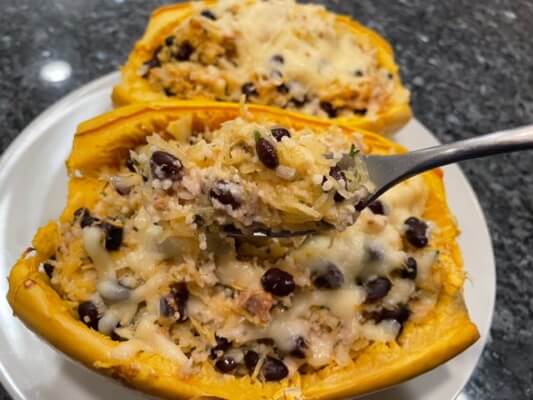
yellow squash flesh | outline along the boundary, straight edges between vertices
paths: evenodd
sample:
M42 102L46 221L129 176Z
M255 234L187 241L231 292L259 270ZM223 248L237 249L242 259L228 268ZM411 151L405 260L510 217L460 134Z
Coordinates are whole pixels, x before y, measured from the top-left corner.
M210 365L205 365L201 372L182 377L172 362L156 354L141 353L126 360L114 358L111 351L118 344L106 336L90 329L77 319L69 307L52 288L46 275L38 270L39 264L53 255L60 240L56 223L51 222L39 230L33 240L34 251L25 251L10 273L8 300L15 313L28 327L61 351L91 368L120 380L128 386L168 399L182 399L214 396L225 399L281 399L296 388L303 399L332 399L375 391L400 382L434 368L462 351L478 339L478 331L469 318L462 297L464 276L461 257L456 241L458 230L446 203L441 171L436 170L423 175L431 191L423 217L437 226L429 244L440 252L437 264L433 268L440 271L443 286L435 308L420 322L408 321L398 341L391 343L375 343L366 348L352 363L344 367L330 366L315 374L298 375L278 383L258 383L247 377L238 378L217 373ZM124 164L129 149L144 142L147 135L164 130L168 123L191 113L195 129L219 127L220 123L240 116L241 110L234 104L220 103L168 101L124 107L83 123L78 127L67 166L70 178L67 204L59 221L71 222L74 210L80 207L91 208L97 201L104 182L96 179L98 168L111 168ZM248 106L247 117L256 121L267 120L295 128L308 127L319 130L328 127L331 122L261 106ZM372 133L356 130L361 133L367 152L383 154L403 152L404 148ZM348 127L341 127L346 133L354 131Z
M161 45L166 37L170 35L179 24L191 16L192 10L191 2L161 7L153 12L143 37L137 42L126 63L122 69L122 82L113 88L112 98L115 105L120 106L141 102L158 101L168 99L162 92L153 89L146 79L142 78L138 72L146 61L151 59L156 48ZM385 108L372 117L358 116L335 118L334 121L344 124L384 134L391 134L397 131L407 123L411 117L411 112L408 97L404 95L405 90L401 81L398 67L394 60L394 54L392 48L387 41L376 32L362 25L346 16L336 16L336 21L339 26L347 29L357 36L367 38L376 50L379 64L393 75L395 90L390 100ZM209 0L209 5L215 2ZM317 116L312 119L322 119Z

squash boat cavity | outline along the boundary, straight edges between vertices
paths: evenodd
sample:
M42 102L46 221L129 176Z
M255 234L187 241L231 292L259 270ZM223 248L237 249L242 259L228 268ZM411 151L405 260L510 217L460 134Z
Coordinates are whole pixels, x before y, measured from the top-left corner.
M387 134L394 133L410 119L409 92L402 84L391 46L374 31L345 16L339 16L327 11L322 6L297 4L293 0L255 1L222 0L217 2L193 2L162 7L153 13L143 37L136 44L122 70L122 81L113 89L113 101L118 106L139 102L156 101L166 99L196 99L239 102L243 97L247 102L273 106L333 120L361 128Z
M352 164L358 148L365 153L394 154L405 149L373 133L263 106L242 107L225 103L167 101L123 107L79 125L67 164L69 183L67 204L59 220L43 226L10 272L8 300L16 315L32 330L69 356L136 389L169 399L215 396L222 399L276 398L331 399L371 392L396 384L436 367L471 345L479 336L465 309L462 294L464 272L456 238L458 230L446 203L441 170L434 170L400 185L359 215L356 224L341 231L312 237L303 242L234 243L232 238L212 247L225 233L210 228L231 225L243 229L259 220L247 221L246 213L236 214L254 194L256 204L268 203L268 186L280 193L297 185L309 196L323 194L321 201L329 207L308 206L320 214L284 207L284 196L265 209L258 206L257 219L267 212L283 227L324 219L338 223L326 210L356 209L361 186L371 185L361 175L356 186L349 186L354 174L364 174ZM143 244L136 236L168 231L175 234L167 244L168 235L157 242L169 255L166 259L134 258ZM275 150L280 164L287 168L280 174L258 152L260 139L267 140ZM195 210L189 221L166 215L174 201ZM192 198L186 195L195 189L188 180L195 173L202 188ZM211 251L215 256L212 271L199 261ZM247 176L257 178L256 194L246 192ZM128 321L129 302L142 298ZM292 146L294 156L285 160L282 146ZM240 144L223 153L221 142ZM308 159L308 168L297 170L300 159ZM299 334L287 337L285 324ZM223 315L207 318L205 313L215 310ZM199 155L199 148L212 154L207 159ZM143 218L137 200L149 211ZM294 324L306 315L307 324ZM114 320L111 314L120 309L119 318ZM328 337L336 340L328 349ZM233 167L236 174L223 175ZM324 155L322 146L332 149ZM149 281L157 290L146 288Z

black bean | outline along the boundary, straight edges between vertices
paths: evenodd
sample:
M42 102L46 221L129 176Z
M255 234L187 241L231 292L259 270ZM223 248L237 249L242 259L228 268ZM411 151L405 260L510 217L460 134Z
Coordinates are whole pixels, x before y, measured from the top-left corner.
M165 317L169 317L172 316L173 312L174 305L173 301L174 301L172 296L168 294L160 298L160 302L159 306L160 314Z
M213 21L217 19L216 17L211 10L205 9L200 13L200 15Z
M378 323L384 320L394 320L401 324L408 320L410 313L409 309L406 305L400 304L393 308L383 308L379 310L368 313L364 313L364 318L372 320Z
M220 181L210 190L209 195L212 199L215 199L222 204L231 206L232 209L238 209L241 205L240 200L234 197L226 181Z
M260 160L267 168L274 169L279 165L279 161L275 147L267 140L261 137L256 140L256 152Z
M400 276L405 279L410 279L412 280L416 279L417 273L417 261L412 257L408 257L405 262L403 266L400 270Z
M284 63L284 59L283 55L279 54L276 54L271 57L272 61L282 64Z
M265 381L279 381L287 377L289 371L285 364L280 360L269 356L265 360L263 364L261 369L261 373Z
M225 233L232 235L241 235L242 233L242 231L232 224L227 224L223 226L222 227L222 231ZM238 242L236 242L236 246Z
M186 307L185 309L189 296L189 292L187 286L185 282L179 282L171 285L171 292L173 295L178 308L179 316L178 322L183 322L187 320Z
M273 346L275 343L275 341L271 338L266 337L264 338L257 339L257 343L262 344L269 346Z
M203 227L205 225L205 221L203 217L199 215L195 215L193 221L195 225L199 228Z
M178 61L185 61L189 60L191 55L194 53L195 49L191 44L189 41L185 41L181 43L175 56Z
M104 230L105 236L105 246L106 250L110 251L114 251L119 249L122 243L123 237L123 228L119 226L114 225L107 222L101 222L100 227Z
M405 232L405 236L408 242L414 246L418 248L423 248L428 244L427 231L428 227L425 222L415 217L410 217L403 223L406 227Z
M122 342L129 340L127 339L122 337L114 330L113 330L110 335L110 338L115 341Z
M307 356L306 355L305 353L308 346L307 345L304 338L300 336L297 336L294 341L294 346L292 350L290 351L290 355L291 355L297 358L303 359Z
M158 67L162 66L161 65L161 63L158 57L160 50L161 52L162 46L158 46L154 51L153 56L153 58L144 63L145 67L147 67L147 71L144 73L143 77L147 77L148 74L150 69Z
M185 322L188 318L186 311L186 306L189 296L189 292L185 282L179 282L171 285L169 293L160 299L160 313L166 317L173 317L178 322Z
M216 335L215 334L215 339L217 344L211 349L210 354L211 359L215 359L219 357L227 350L231 347L231 341L230 341L226 338Z
M366 252L365 255L365 261L370 263L383 261L384 257L384 253L381 247L373 246L374 245L370 245L365 247Z
M99 219L91 216L90 211L86 208L78 208L74 213L74 215L79 222L82 229L93 224L99 221Z
M271 132L274 138L279 142L285 137L291 138L291 135L288 129L281 127L276 127L271 129Z
M126 159L126 165L127 169L131 172L136 172L136 163L131 157L128 157L127 161Z
M46 263L43 263L43 268L47 276L51 279L55 268L54 265L48 262L44 262Z
M404 305L399 305L397 308L390 309L385 308L381 310L380 316L381 320L395 320L401 324L408 320L410 315L410 311L408 307Z
M366 199L360 199L355 205L355 207L356 211L361 212L366 206Z
M163 88L163 90L164 94L168 97L175 96L175 92L171 89L173 88L165 88L167 87Z
M304 362L303 365L302 363L298 369L298 371L301 375L305 375L310 373L313 372L314 369L308 364Z
M92 329L98 330L98 325L99 317L98 310L95 304L91 301L85 301L80 303L78 307L78 314L81 321L86 325Z
M374 302L379 300L386 296L390 290L392 285L389 279L384 277L379 277L365 283L365 287L367 292L366 302Z
M354 71L354 75L357 77L362 77L364 74L362 70L358 69Z
M133 186L123 181L120 176L119 176L112 180L112 185L118 194L122 196L126 196L130 194L133 188Z
M344 187L346 187L346 176L342 170L342 168L337 164L329 169L329 175L333 178L338 181L344 181ZM333 195L333 202L338 203L342 202L347 199L341 194L339 192L335 192Z
M332 263L328 263L324 269L317 273L312 274L311 278L314 286L320 289L338 289L343 285L344 281L344 276L342 272L336 265Z
M175 37L173 36L168 36L165 40L165 44L168 46L172 46L173 42L174 44Z
M296 108L299 108L304 106L309 100L306 95L302 99L294 98L294 97L290 99L289 104L290 105Z
M163 151L155 151L152 155L150 160L150 164L151 172L153 177L161 180L168 179L175 181L180 179L182 175L181 174L183 167L183 165L180 160L171 154Z
M163 48L163 46L162 45L158 46L154 51L153 54L154 54L153 58L156 59L158 59L159 54Z
M141 76L145 79L148 75L151 69L156 68L161 66L161 64L158 58L156 57L154 57L154 58L144 63L145 68L146 66L146 72Z
M251 374L254 370L258 362L259 358L259 357L258 353L252 350L248 350L244 356L244 362L246 367Z
M321 109L327 114L329 118L333 118L337 117L338 113L338 111L332 104L332 103L325 101L320 101L320 103L319 104Z
M276 90L280 93L285 94L289 93L290 89L288 85L285 83L281 83L280 85L276 86Z
M277 296L286 296L290 294L294 291L295 287L295 283L292 275L289 273L277 268L271 268L262 275L261 282L264 290Z
M145 63L145 66L149 68L148 69L156 68L161 66L161 64L158 58L154 57L154 58Z
M365 115L367 113L367 109L365 108L361 109L354 109L352 110L354 114L359 115Z
M89 212L87 208L82 207L75 210L73 214L75 218L79 218L83 216L84 214Z
M382 202L378 200L376 200L368 205L368 207L374 214L379 215L385 215L385 211L384 206Z
M347 199L341 194L339 192L335 192L335 194L333 194L333 201L336 203L340 203Z
M334 166L330 168L329 175L338 181L343 180L346 182L346 177L343 171L338 166Z
M215 362L215 368L220 372L225 374L229 373L234 370L237 366L237 362L231 357L227 356L224 356L220 358Z
M258 94L258 92L254 83L252 82L246 82L248 83L244 83L241 87L241 91L245 96L248 99L250 97L259 95Z

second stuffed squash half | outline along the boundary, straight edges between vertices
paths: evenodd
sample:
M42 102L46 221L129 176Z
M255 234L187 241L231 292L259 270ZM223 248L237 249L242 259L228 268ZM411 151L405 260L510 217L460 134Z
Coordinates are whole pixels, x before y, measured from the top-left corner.
M61 351L89 367L144 392L174 400L212 396L225 399L331 399L367 393L396 384L434 368L464 350L478 338L477 329L470 320L461 295L465 274L456 240L458 230L446 203L441 171L437 170L405 181L363 210L358 206L372 188L360 154L394 154L405 150L376 134L262 106L240 107L234 104L176 101L126 106L79 125L67 165L69 180L68 203L59 219L42 227L10 273L8 300L16 315L32 330ZM328 225L321 233L294 238L248 238L239 234L260 226L266 233Z
M243 96L247 102L268 105L300 112L320 118L327 118L382 133L394 133L410 119L409 92L402 85L391 47L380 35L346 16L340 16L325 10L322 6L299 4L292 0L257 1L245 0L222 0L186 3L162 7L153 13L143 37L138 41L122 71L122 82L114 88L113 99L116 105L167 99L198 99L239 102Z

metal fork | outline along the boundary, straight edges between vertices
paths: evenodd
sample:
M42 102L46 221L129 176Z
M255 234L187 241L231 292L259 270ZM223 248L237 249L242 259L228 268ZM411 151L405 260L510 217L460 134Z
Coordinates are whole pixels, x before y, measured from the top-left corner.
M437 167L470 159L483 157L496 154L513 152L522 150L533 149L533 124L523 127L497 132L448 144L435 146L402 154L387 156L372 155L364 156L370 179L374 184L376 188L359 208L363 209L396 184L413 176ZM242 237L283 238L314 234L325 230L332 229L331 225L322 224L316 228L299 231L274 231L263 228L244 233L237 231L228 234L229 236Z

